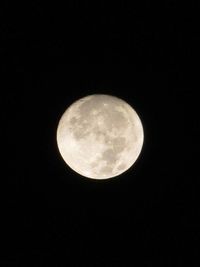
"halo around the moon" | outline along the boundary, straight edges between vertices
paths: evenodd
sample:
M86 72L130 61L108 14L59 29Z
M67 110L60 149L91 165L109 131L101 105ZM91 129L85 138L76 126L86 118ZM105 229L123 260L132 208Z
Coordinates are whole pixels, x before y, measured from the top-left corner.
M105 179L114 177L120 175L131 167L137 159L141 151L144 138L144 134L141 121L135 110L127 103L123 100L114 96L99 94L87 96L76 101L64 112L59 122L57 130L57 142L59 151L67 165L76 172L86 177L96 179Z

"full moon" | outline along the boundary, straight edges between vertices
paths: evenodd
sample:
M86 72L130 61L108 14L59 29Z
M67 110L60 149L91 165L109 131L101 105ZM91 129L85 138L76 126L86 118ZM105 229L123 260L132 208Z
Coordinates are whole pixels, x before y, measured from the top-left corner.
M144 139L143 127L140 119L135 110L125 101L115 96L100 94L95 94L84 97L78 100L66 109L59 122L57 130L57 142L59 151L62 157L68 166L76 172L85 177L96 179L108 179L120 175L129 169L136 161L141 151Z

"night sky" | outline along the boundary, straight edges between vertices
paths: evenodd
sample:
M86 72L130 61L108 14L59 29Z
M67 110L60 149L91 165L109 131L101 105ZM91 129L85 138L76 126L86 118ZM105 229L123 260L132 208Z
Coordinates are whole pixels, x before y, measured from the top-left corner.
M199 199L199 179L197 171L197 142L200 130L198 114L199 105L198 94L199 83L197 73L199 28L197 30L198 7L190 3L180 5L175 1L162 1L158 3L150 1L129 5L124 0L110 5L106 2L68 1L63 5L56 2L44 4L40 1L31 1L21 4L17 2L13 4L7 2L1 10L1 89L0 93L1 105L1 131L3 135L1 147L2 162L1 173L1 223L1 240L3 247L3 255L0 259L0 266L58 266L79 267L180 266L199 266L200 232L198 199ZM144 145L140 157L133 167L122 175L110 180L98 181L85 178L72 171L64 162L59 154L56 142L56 131L59 120L65 109L77 99L93 93L111 94L121 98L134 107L143 122L144 130Z

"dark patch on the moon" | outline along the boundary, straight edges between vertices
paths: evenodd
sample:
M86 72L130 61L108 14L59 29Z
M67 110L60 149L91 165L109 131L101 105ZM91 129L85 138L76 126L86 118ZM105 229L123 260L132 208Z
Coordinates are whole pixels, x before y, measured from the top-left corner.
M108 149L104 151L101 158L103 160L110 163L110 164L114 164L116 162L117 158L117 154L113 152L115 151L112 149Z
M98 161L94 161L96 162L93 162L90 164L91 168L94 168L98 166L99 162Z
M98 165L100 168L103 161L105 165L101 168L99 169L98 173L104 175L111 174L113 169L116 165L116 163L119 158L121 152L125 149L127 149L126 144L126 139L122 137L118 137L116 138L110 138L111 145L108 144L108 148L102 153L102 155L95 159L95 161L90 164L91 168L93 169L98 168ZM124 164L120 164L118 167L118 170L122 169L126 166ZM107 135L107 143L109 139Z
M116 168L119 170L124 170L126 166L126 165L122 163L123 164L121 164Z
M101 130L100 127L93 127L92 130L92 132L95 136L96 140L100 141L104 140L104 144L105 142L105 140L107 136L105 131Z
M84 138L84 137L88 135L90 126L90 123L87 121L84 122L83 120L80 124L76 125L77 126L73 128L73 133L76 139Z
M118 137L110 140L112 140L112 147L104 151L101 157L100 156L100 161L106 161L106 166L102 168L101 167L100 173L105 173L106 175L106 171L110 170L111 173L115 165L117 160L118 160L120 154L126 147L126 139L122 137Z
M77 117L72 117L70 120L70 124L74 125L75 124L76 124L78 120Z
M126 139L123 137L117 137L112 140L113 148L115 153L119 153L121 152L125 149L126 145Z
M111 139L112 145L110 148L104 151L101 157L102 160L106 161L110 164L114 164L118 158L120 153L125 149L126 143L126 139L122 137L119 137Z
M105 166L101 169L100 173L105 174L109 174L109 176L112 172L113 168L111 166L107 165Z

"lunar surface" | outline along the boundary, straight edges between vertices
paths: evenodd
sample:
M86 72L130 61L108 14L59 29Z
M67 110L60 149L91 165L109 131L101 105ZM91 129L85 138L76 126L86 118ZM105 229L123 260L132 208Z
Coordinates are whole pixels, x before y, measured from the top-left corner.
M59 122L57 132L57 142L60 153L67 165L76 172L86 177L96 179L108 179L120 175L131 167L137 159L141 151L143 143L144 137L143 129L141 121L139 117L133 108L123 100L113 96L107 95L96 94L84 97L73 103L64 113Z

